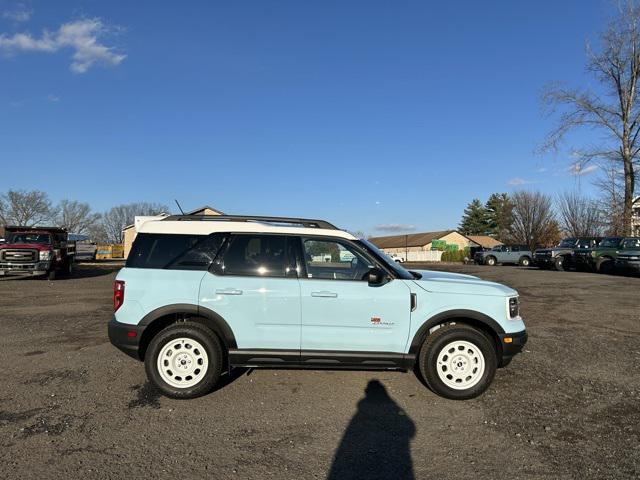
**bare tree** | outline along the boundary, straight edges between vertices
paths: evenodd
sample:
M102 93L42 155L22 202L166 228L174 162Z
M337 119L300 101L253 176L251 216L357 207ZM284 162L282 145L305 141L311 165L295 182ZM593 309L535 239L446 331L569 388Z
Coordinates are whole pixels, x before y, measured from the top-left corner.
M54 210L47 194L38 190L27 191L23 190L10 190L0 196L0 223L7 225L34 226L42 224L51 221L54 214Z
M574 191L560 194L557 199L558 210L561 228L568 236L575 237L588 237L597 236L602 233L602 211L599 207L598 203L581 195Z
M604 230L605 235L616 236L623 235L624 228L623 224L624 208L624 176L620 169L613 165L608 166L610 167L603 170L603 175L592 184L600 191L600 200L599 205L603 213L602 217Z
M510 229L510 238L514 243L518 243L529 246L531 250L535 249L537 245L545 244L549 242L551 238L556 236L557 224L552 207L552 201L550 196L539 192L523 191L518 191L511 197L513 204L513 222Z
M102 215L102 221L108 240L114 243L122 243L123 239L123 229L127 226L133 224L136 216L156 215L168 211L168 207L164 205L155 203L141 202L115 206Z
M83 203L76 201L64 200L60 201L57 210L56 221L57 225L67 229L70 232L81 234L88 234L93 225L98 223L101 217L98 213L91 213L91 208L87 203Z
M556 86L549 87L543 96L544 103L551 108L552 114L558 108L562 109L557 127L551 131L543 148L556 148L569 131L581 127L587 127L602 133L606 139L604 143L577 150L579 169L592 160L607 165L613 164L622 167L624 183L623 232L629 235L631 229L632 207L635 184L635 174L639 164L640 144L640 111L637 88L640 75L640 10L630 1L620 6L617 17L611 21L607 29L601 36L600 51L595 52L588 48L588 71L593 74L601 86L601 94L584 89L573 89Z

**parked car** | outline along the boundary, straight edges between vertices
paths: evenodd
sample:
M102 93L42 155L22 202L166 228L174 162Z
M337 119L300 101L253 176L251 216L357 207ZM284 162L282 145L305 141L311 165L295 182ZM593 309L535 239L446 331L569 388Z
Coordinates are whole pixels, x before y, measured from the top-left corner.
M574 259L576 268L604 273L612 273L615 267L615 263L618 255L626 250L635 250L640 237L609 237L604 239L595 247L574 252Z
M391 253L387 255L394 261L398 263L404 263L406 260L405 256L401 254L395 253Z
M372 244L338 229L326 221L275 217L231 216L200 217L171 216L161 220L148 221L141 226L125 265L115 278L113 299L115 314L107 329L112 343L127 354L144 362L148 378L165 395L176 398L193 398L211 391L223 372L235 367L279 367L411 370L415 366L432 391L451 399L467 399L480 395L491 384L496 368L507 365L528 340L525 326L519 312L519 298L515 289L467 275L430 271L408 271L385 255ZM314 261L314 256L332 252L332 262Z
M491 250L477 251L474 256L474 260L476 264L493 266L499 264L518 264L526 267L531 265L533 256L529 248L529 247L521 245L501 245L493 247Z
M75 242L69 240L67 231L61 228L53 227L37 227L5 226L6 243L0 244L0 276L18 275L23 276L42 276L52 280L60 274L70 275L73 270L75 258Z
M547 269L554 268L559 271L570 269L574 264L574 252L588 249L595 247L601 242L602 237L569 237L564 239L555 247L538 249L534 253L534 261L535 265L542 269Z
M639 239L636 246L624 250L618 254L615 263L615 270L622 273L632 272L636 274L640 274L640 239Z

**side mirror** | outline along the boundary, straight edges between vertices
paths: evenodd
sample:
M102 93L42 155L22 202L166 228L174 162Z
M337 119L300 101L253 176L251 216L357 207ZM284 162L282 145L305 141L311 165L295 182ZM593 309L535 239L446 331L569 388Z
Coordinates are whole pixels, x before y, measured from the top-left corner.
M374 267L369 270L366 277L368 282L369 286L378 286L384 283L386 279L386 275L383 271L379 269Z

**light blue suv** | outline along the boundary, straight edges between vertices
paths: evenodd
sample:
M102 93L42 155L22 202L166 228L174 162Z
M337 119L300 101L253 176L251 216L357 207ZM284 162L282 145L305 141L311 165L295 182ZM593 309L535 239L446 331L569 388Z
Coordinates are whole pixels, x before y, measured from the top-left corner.
M407 271L367 241L360 240L324 221L276 217L220 216L174 216L148 221L141 225L125 266L118 274L114 286L114 318L109 324L110 342L132 357L144 361L148 377L167 397L190 398L209 393L223 373L235 367L276 367L393 370L417 370L434 392L451 399L467 399L480 395L491 383L497 367L506 366L528 340L519 309L518 294L514 289L467 275L427 271Z

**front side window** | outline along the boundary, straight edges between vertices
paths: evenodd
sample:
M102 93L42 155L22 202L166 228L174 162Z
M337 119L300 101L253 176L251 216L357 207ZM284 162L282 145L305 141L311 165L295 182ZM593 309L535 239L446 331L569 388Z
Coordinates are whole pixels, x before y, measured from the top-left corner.
M229 245L221 259L216 261L218 270L225 275L258 276L269 277L285 277L287 273L286 237L276 235L238 235L231 236Z
M307 278L322 279L347 280L366 280L366 276L370 269L374 267L374 262L356 249L341 242L326 240L318 240L306 238L303 242L303 247L307 274Z

